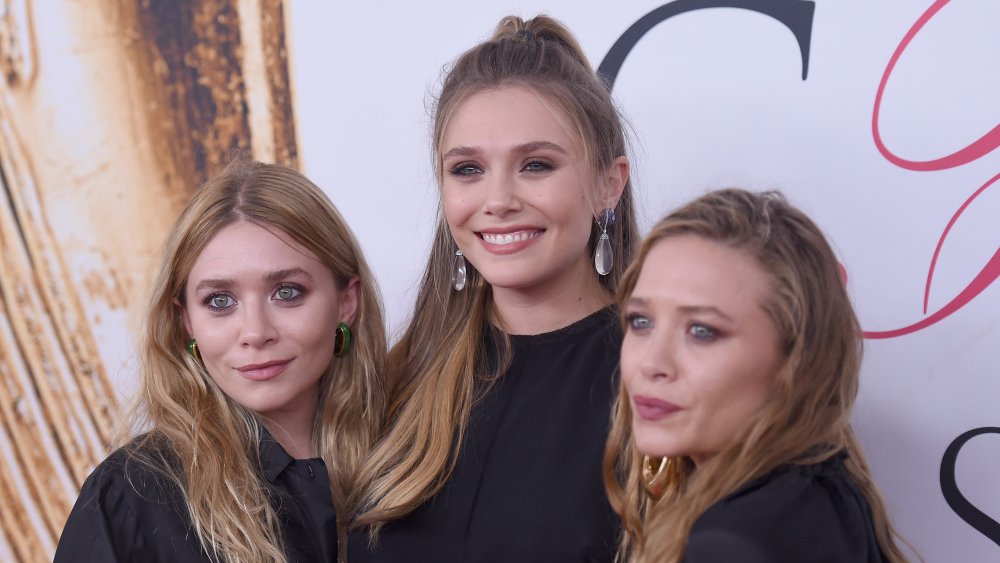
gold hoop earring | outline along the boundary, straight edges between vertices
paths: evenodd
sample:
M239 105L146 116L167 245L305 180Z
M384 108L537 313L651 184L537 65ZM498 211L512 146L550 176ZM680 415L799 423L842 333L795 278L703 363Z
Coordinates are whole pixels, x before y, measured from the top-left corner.
M352 334L349 326L342 322L338 324L336 329L334 351L334 357L342 357L349 351L350 347Z
M643 488L649 496L655 499L659 499L668 489L674 485L677 479L677 469L675 460L670 457L664 457L657 459L644 455L641 464L641 483Z

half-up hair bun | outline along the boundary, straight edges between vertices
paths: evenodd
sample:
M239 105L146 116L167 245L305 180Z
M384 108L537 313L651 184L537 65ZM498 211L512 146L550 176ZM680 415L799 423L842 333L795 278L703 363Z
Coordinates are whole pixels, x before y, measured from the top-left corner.
M543 41L554 43L560 45L566 49L589 69L593 70L588 59L577 41L565 26L557 20L546 15L540 14L531 19L525 20L517 16L506 16L498 24L491 38L492 41L515 41L520 42Z

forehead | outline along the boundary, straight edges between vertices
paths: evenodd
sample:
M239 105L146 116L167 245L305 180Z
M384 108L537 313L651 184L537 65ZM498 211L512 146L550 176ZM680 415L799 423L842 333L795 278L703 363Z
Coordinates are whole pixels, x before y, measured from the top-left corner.
M480 91L469 95L456 106L445 128L442 140L442 154L457 145L517 144L543 140L554 142L569 150L577 150L580 140L572 121L561 107L553 98L526 86L511 85Z
M685 234L670 236L655 243L646 256L632 296L652 300L662 299L678 305L718 306L734 312L758 310L767 299L771 286L770 277L755 258L746 251L694 235Z
M301 268L309 270L326 269L314 254L281 231L265 228L250 222L240 221L223 227L208 242L193 264L188 280L208 276L231 277L243 274L251 274L257 271L270 271L293 268Z

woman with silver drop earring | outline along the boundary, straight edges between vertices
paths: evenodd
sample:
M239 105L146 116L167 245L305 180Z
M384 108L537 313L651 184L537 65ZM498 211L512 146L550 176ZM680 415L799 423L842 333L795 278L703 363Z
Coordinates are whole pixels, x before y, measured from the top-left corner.
M362 473L365 502L350 540L350 562L441 561L612 561L620 527L602 489L601 465L621 336L612 299L637 236L623 125L607 87L591 67L573 35L557 21L542 15L526 21L513 16L502 19L491 38L461 55L448 71L436 105L434 138L442 213L411 321L390 354L391 424Z

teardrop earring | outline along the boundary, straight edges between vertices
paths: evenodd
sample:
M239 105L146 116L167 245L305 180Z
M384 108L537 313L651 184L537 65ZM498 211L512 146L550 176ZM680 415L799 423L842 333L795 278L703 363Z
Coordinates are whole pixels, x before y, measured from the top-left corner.
M599 213L598 224L601 228L602 232L596 246L594 260L595 268L598 274L602 276L606 275L611 272L614 264L614 260L613 251L607 231L608 226L614 224L616 219L614 209L612 208L606 208Z
M453 264L452 276L451 280L455 291L462 291L466 285L467 277L466 265L463 253L460 249L456 249Z

